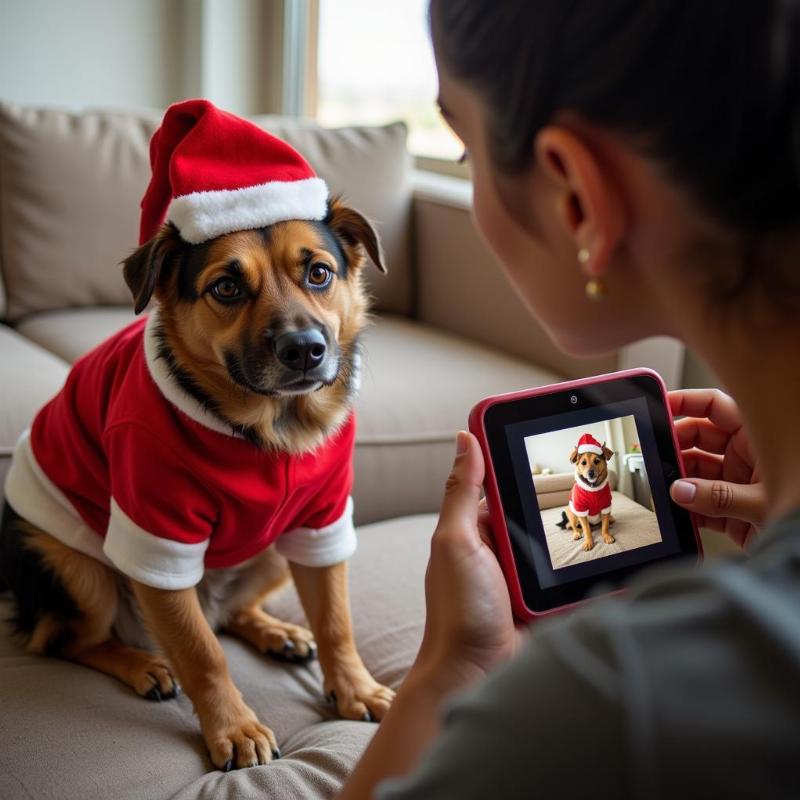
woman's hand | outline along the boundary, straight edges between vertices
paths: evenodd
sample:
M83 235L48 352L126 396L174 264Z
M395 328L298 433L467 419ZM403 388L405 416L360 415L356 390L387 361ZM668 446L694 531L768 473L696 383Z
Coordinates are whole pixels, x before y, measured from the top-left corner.
M431 543L431 553L425 580L427 608L426 627L416 669L424 669L429 676L455 689L483 676L497 664L511 657L519 647L523 633L515 628L507 585L490 542L488 511L480 502L480 492L484 474L484 465L480 447L474 436L462 430L458 435L455 463L447 484L438 524Z
M446 485L439 521L431 543L431 552L426 577L427 616L423 641L415 663L400 688L394 702L339 796L340 800L373 797L377 783L388 777L409 774L440 732L443 705L452 693L482 678L496 665L512 656L520 645L523 634L515 629L507 587L498 562L489 544L488 513L479 503L484 466L478 441L463 430L458 435L455 464Z
M757 463L737 405L731 397L716 389L676 390L668 394L673 416L684 416L675 424L688 479L676 481L670 490L673 501L695 514L699 526L726 533L737 544L744 549L764 522L766 513L766 497L764 487L759 478Z

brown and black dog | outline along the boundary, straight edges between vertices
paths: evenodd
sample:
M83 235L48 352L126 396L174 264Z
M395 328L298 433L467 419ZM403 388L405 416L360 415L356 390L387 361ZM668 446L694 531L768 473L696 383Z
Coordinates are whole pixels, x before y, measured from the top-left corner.
M575 483L571 492L569 504L565 512L568 523L573 532L573 540L584 539L583 550L588 551L594 547L592 527L599 524L603 540L607 544L612 544L615 540L609 531L609 527L614 521L611 511L611 492L608 480L608 462L615 454L604 444L597 448L600 452L586 452L580 453L577 447L570 453L570 462L575 464Z
M324 689L346 719L382 719L395 694L372 678L356 652L349 609L346 562L320 568L289 564L270 547L235 568L206 569L198 585L175 590L155 588L130 578L22 518L7 503L0 538L0 569L16 600L16 623L31 652L56 655L113 675L144 697L161 700L175 696L179 683L193 703L213 763L222 770L266 763L280 754L272 731L258 720L231 679L215 630L225 629L264 652L298 662L318 655L324 677ZM139 313L156 297L160 356L175 383L223 425L263 452L308 453L327 440L350 414L359 374L359 337L366 323L368 303L361 276L366 254L385 272L378 237L367 219L334 198L323 221L284 221L265 228L227 234L198 245L187 244L170 222L124 262L124 275ZM273 618L261 608L265 597L292 576L312 631ZM300 338L294 349L278 346L288 338ZM146 647L153 640L161 652Z

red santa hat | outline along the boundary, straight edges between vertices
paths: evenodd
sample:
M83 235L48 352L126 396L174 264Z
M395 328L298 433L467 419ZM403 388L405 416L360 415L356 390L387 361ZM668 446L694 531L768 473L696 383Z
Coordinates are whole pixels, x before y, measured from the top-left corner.
M150 147L152 177L141 204L140 245L152 238L166 219L173 222L186 242L197 244L229 232L257 228L292 219L321 220L327 213L328 188L301 155L286 143L246 120L219 109L207 100L195 99L174 104L167 109L160 127L152 137Z
M589 452L599 455L603 455L603 450L601 445L591 434L585 433L579 440L577 447L578 454L581 454Z

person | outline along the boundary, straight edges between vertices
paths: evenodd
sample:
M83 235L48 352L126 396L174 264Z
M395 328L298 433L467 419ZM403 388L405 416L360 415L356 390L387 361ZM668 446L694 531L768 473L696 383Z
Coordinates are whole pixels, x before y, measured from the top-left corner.
M800 3L795 0L568 0L431 0L430 15L442 114L465 145L472 168L475 221L517 291L562 350L578 356L604 352L651 335L673 335L705 359L731 394L708 390L674 392L670 399L689 477L671 485L672 499L697 514L700 525L725 532L743 548L743 557L644 572L624 595L587 604L581 610L534 625L530 635L515 627L505 583L489 542L486 513L479 501L484 468L476 439L462 431L432 545L426 579L427 617L420 651L390 711L340 794L341 799L607 797L799 797L800 730L800 368Z

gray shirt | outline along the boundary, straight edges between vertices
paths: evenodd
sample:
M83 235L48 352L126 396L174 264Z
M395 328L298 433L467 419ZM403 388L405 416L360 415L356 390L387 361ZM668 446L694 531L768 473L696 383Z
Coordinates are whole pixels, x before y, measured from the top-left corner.
M384 783L377 794L381 800L453 798L491 800L510 798L706 798L800 798L800 513L764 531L748 558L717 561L704 567L656 569L639 579L624 597L596 602L573 615L539 624L522 653L475 690L452 703L446 713L444 730L413 775Z

